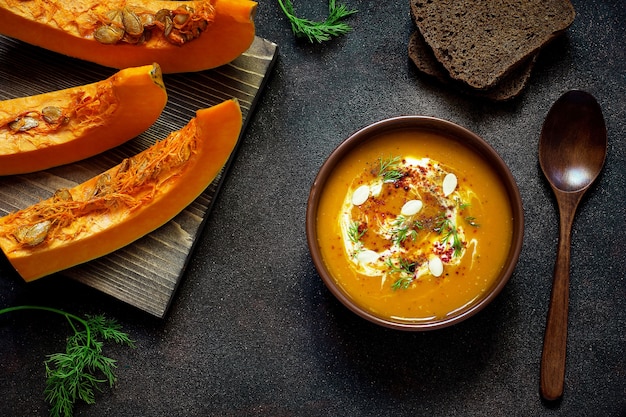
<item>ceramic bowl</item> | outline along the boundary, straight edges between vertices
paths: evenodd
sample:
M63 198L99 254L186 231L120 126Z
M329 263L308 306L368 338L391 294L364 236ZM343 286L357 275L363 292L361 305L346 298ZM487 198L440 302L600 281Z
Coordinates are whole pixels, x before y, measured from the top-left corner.
M308 200L306 216L306 224L307 242L313 262L324 284L337 299L350 310L362 318L382 326L395 329L413 331L422 331L442 328L461 322L481 311L500 293L509 280L516 266L521 250L523 238L524 219L522 202L516 182L505 162L487 142L474 133L465 128L451 122L433 117L417 116L401 116L380 121L363 128L346 139L334 150L323 164L313 183ZM455 311L436 319L408 323L380 317L366 310L353 301L352 297L343 290L329 271L324 261L320 250L317 230L318 208L322 191L338 163L364 143L374 137L400 129L432 132L443 135L468 147L493 169L501 181L510 205L512 216L512 239L504 265L494 283L488 290L470 303Z

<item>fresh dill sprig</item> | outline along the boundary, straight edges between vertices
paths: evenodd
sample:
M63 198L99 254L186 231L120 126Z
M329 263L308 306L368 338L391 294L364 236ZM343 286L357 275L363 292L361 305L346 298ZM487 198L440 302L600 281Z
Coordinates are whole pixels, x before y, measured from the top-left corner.
M423 225L418 221L410 221L404 215L399 215L391 224L392 228L389 230L392 236L392 240L394 244L398 246L408 238L415 240L417 237L417 229L422 229Z
M453 224L451 220L447 217L445 213L441 213L438 217L438 221L435 227L435 231L443 235L441 242L445 244L452 240L451 246L453 249L453 256L460 256L463 248L463 244L459 236L457 227Z
M472 216L467 216L463 218L466 222L466 223L473 227L479 227L480 225L476 220L476 218ZM470 207L471 205L470 203L464 202L459 198L457 197L456 196L455 200L460 210L464 210Z
M348 228L348 237L350 241L354 246L354 251L352 255L354 258L361 252L363 248L363 244L360 240L367 231L367 228L361 229L359 221L353 221Z
M400 161L400 157L397 156L393 157L391 156L386 159L379 158L379 167L378 176L385 182L394 182L402 178L403 174L397 167Z
M361 237L366 233L367 229L363 228L365 229L360 230L360 223L357 221L353 221L350 225L348 229L348 236L350 241L354 244L358 244L360 241Z
M62 315L66 318L74 333L67 340L65 352L48 355L48 359L44 362L47 380L44 392L45 398L51 405L50 413L51 417L72 417L74 405L78 398L88 404L95 404L95 391L100 389L100 384L108 383L111 388L117 379L114 373L116 361L103 354L103 343L98 338L133 347L134 343L114 320L105 318L103 315L89 316L85 319L58 309L40 306L16 306L0 310L0 315L9 312L23 310L42 310ZM77 325L82 326L82 330L77 329Z
M391 258L387 258L386 262L386 266L389 268L389 272L393 274L400 274L396 281L392 285L393 290L403 289L407 289L413 280L413 270L416 264L417 263L411 262L401 257L396 264Z
M290 22L293 33L297 37L307 38L311 43L329 41L332 37L336 37L346 34L352 30L350 25L340 21L358 11L349 9L343 4L337 6L335 0L329 0L329 15L325 21L314 21L296 16L294 10L291 0L278 0L279 5Z

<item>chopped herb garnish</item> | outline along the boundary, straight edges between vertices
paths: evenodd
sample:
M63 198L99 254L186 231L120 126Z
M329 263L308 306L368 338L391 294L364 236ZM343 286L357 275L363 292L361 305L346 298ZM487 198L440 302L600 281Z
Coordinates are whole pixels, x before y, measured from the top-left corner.
M392 240L395 245L399 245L403 242L408 238L415 240L417 236L417 229L421 229L423 228L422 224L418 221L410 221L406 216L400 215L391 223L392 227L390 231L392 236Z
M456 197L455 200L460 210L464 210L470 207L470 204L462 201L460 198ZM476 218L472 216L466 216L464 219L470 226L477 227L479 226L479 223L477 223Z
M379 160L380 165L378 175L384 182L394 182L402 178L404 175L397 167L401 160L398 156L394 157L390 157L385 160L383 160L382 156Z
M361 230L360 227L360 223L357 221L353 221L350 225L348 229L348 234L350 241L354 244L360 243L360 240L367 230L365 228Z
M393 274L398 274L400 275L396 281L392 285L392 290L403 289L407 289L413 280L414 276L414 268L416 263L407 261L406 259L400 258L396 264L391 258L386 259L386 264L389 269L389 272Z
M443 235L441 242L444 244L451 242L450 244L453 249L453 256L460 256L463 248L463 244L458 234L457 228L452 222L446 215L447 214L443 213L438 216L438 221L435 227L435 231Z
M352 255L354 258L361 252L363 248L363 244L360 240L367 231L366 227L361 229L361 224L357 221L353 221L350 225L348 229L348 237L350 241L354 246L354 251Z
M408 289L412 281L412 277L408 277L405 276L401 277L392 284L392 288L393 290L404 289Z

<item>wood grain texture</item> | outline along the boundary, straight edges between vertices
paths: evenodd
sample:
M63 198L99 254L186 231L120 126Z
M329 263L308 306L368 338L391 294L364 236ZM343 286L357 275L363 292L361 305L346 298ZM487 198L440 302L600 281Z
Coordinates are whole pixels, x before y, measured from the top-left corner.
M26 175L0 177L0 215L23 208L51 195L57 188L74 186L94 176L152 145L155 141L165 138L170 131L180 129L194 116L197 109L211 106L234 97L239 100L244 118L241 141L250 115L272 69L277 53L277 45L267 40L257 37L249 49L230 64L211 70L194 73L163 75L168 92L168 104L155 124L140 136L112 150L80 162ZM158 317L164 317L181 280L197 239L232 160L236 155L238 144L231 159L211 185L193 203L166 225L123 248L108 255L70 269L61 273ZM94 82L112 75L116 70L59 55L0 35L0 100L31 95Z

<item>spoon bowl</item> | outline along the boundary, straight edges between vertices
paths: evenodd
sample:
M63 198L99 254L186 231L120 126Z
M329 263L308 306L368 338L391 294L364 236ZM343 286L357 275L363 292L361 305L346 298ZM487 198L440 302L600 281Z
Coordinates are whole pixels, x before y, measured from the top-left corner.
M587 189L594 181L601 171L606 156L607 144L606 128L601 108L593 96L583 91L573 90L566 93L556 101L550 110L543 125L539 145L539 161L543 172L553 188L565 192L573 192Z
M600 174L606 157L607 149L607 131L601 108L592 95L581 90L571 90L560 97L550 109L543 125L539 142L539 161L541 168L555 195L558 205L560 217L558 246L541 361L540 388L542 397L547 400L556 400L562 396L564 383L569 293L569 278L571 230L576 209L583 195Z

